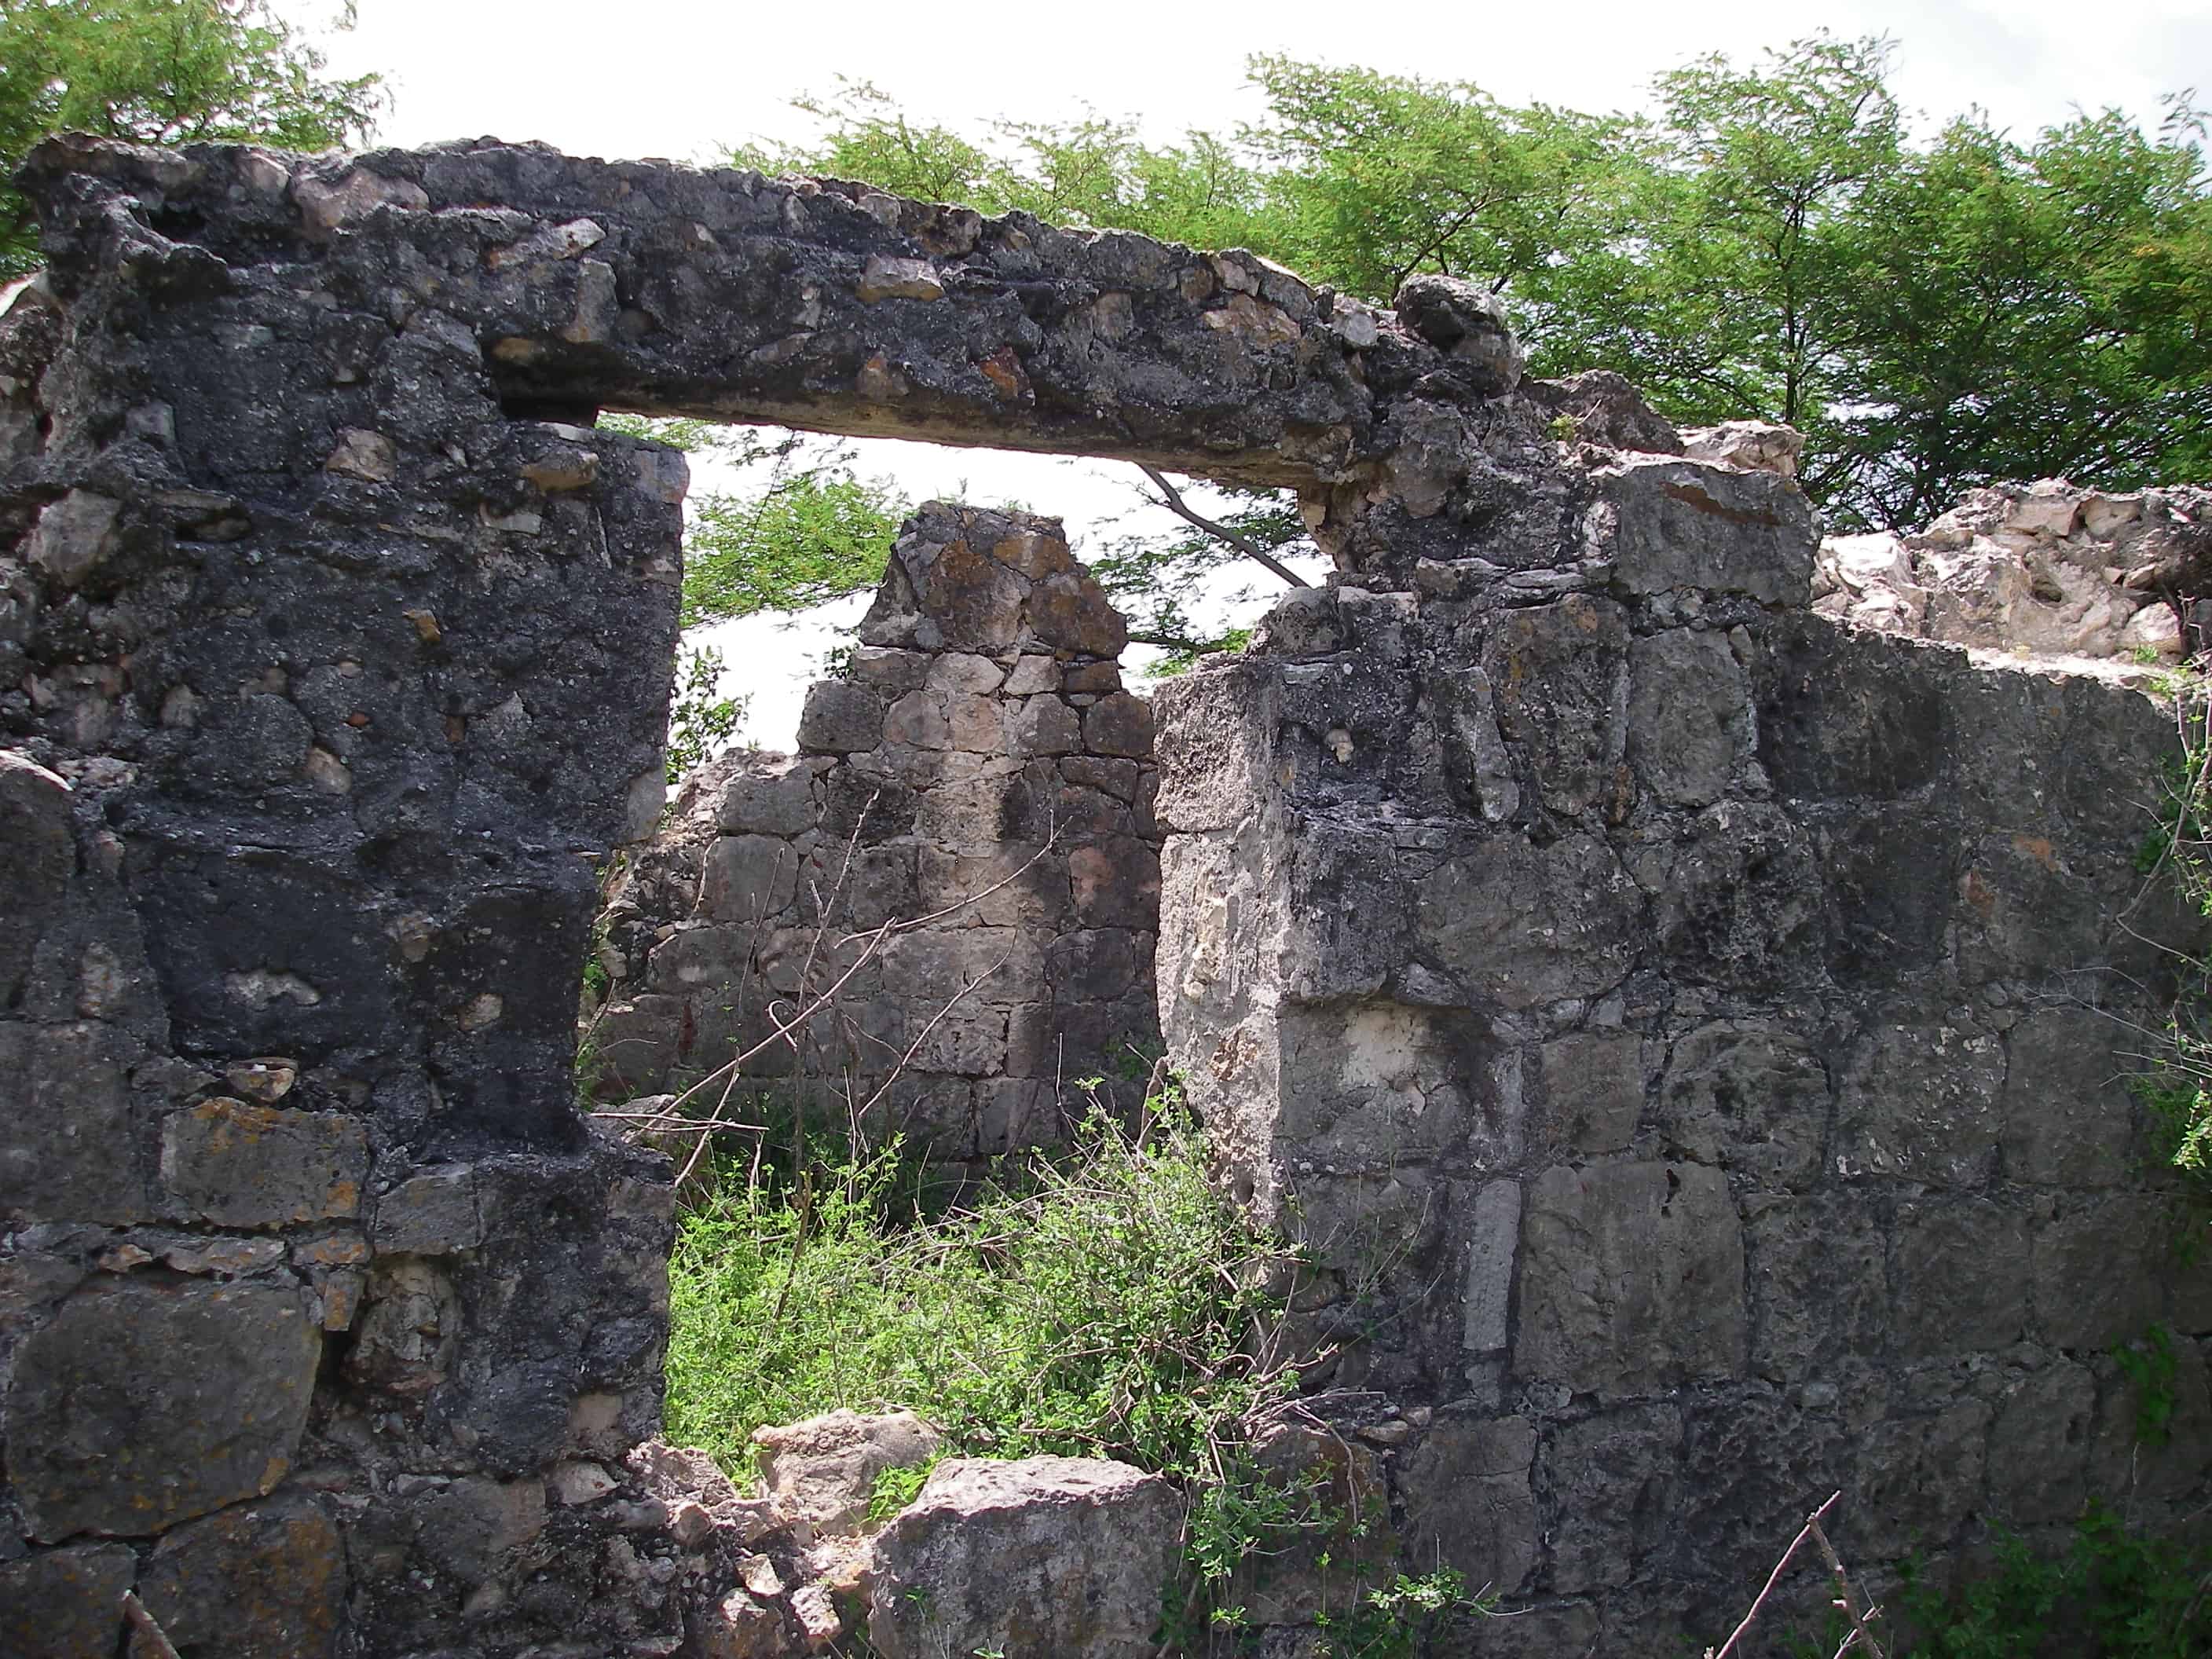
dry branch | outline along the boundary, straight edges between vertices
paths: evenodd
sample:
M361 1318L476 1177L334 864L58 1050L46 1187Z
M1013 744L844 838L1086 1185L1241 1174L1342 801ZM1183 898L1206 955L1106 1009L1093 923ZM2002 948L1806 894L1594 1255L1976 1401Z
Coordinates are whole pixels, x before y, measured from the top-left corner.
M1834 1493L1808 1516L1803 1526L1780 1558L1744 1618L1719 1650L1706 1649L1704 1659L1727 1659L1755 1624L1765 1605L1800 1550L1809 1540L1814 1543L1836 1584L1837 1603L1853 1628L1837 1651L1837 1659L1856 1645L1874 1659L1884 1659L1883 1650L1869 1626L1879 1617L1879 1608L1869 1608L1863 1614L1842 1563L1820 1524L1841 1499L1841 1492Z

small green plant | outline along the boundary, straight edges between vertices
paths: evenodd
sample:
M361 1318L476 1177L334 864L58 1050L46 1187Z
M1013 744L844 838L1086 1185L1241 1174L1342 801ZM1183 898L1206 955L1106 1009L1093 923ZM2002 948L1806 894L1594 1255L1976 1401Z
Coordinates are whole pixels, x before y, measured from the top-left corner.
M1320 1574L1329 1659L1402 1659L1453 1615L1492 1607L1448 1570L1408 1577L1361 1547L1370 1523L1335 1493L1328 1469L1271 1470L1255 1451L1255 1433L1296 1395L1297 1370L1275 1358L1292 1251L1245 1216L1215 1184L1202 1134L1171 1090L1148 1102L1140 1132L1094 1113L1068 1153L1006 1162L989 1182L932 1202L927 1176L896 1143L875 1154L793 1129L725 1164L714 1194L683 1219L672 1265L667 1431L746 1475L752 1430L843 1406L914 1407L940 1429L943 1455L1017 1456L1039 1452L1115 1457L1172 1478L1188 1495L1183 1565L1164 1612L1170 1652L1241 1653L1253 1638L1243 1601L1275 1566ZM928 1474L921 1468L887 1471L873 1485L869 1518L882 1522L911 1503Z
M1572 414L1561 413L1552 420L1547 428L1548 434L1556 441L1565 443L1572 443L1577 441L1579 434L1579 422Z
M679 662L669 714L665 760L667 782L672 787L713 755L741 726L746 711L746 699L719 696L717 689L725 667L720 651L703 647L686 653Z
M2136 1343L2116 1343L2109 1352L2136 1393L2135 1439L2142 1446L2155 1449L2167 1444L2172 1437L2172 1418L2179 1398L2175 1384L2179 1368L2171 1336L2163 1325L2154 1323Z
M880 1525L908 1506L917 1498L939 1459L933 1458L924 1463L887 1468L878 1474L873 1483L865 1520L869 1526Z
M2180 983L2166 1025L2130 1085L2148 1112L2166 1160L2189 1178L2196 1208L2212 1203L2212 957L2173 951ZM2169 885L2197 915L2212 921L2212 700L2197 692L2175 695L2176 720L2182 737L2182 754L2161 780L2163 798L2156 823L2136 854L2136 868L2149 882Z
M1487 1612L1494 1603L1494 1597L1469 1597L1465 1576L1449 1568L1440 1567L1417 1577L1398 1571L1386 1585L1364 1587L1349 1614L1336 1626L1322 1646L1329 1659L1412 1659L1455 1611Z

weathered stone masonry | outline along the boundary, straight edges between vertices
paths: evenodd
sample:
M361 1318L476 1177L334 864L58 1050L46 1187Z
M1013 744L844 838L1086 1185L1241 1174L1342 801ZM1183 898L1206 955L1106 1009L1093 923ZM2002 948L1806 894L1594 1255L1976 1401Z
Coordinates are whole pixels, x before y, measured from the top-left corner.
M1808 1500L1847 1489L1844 1547L1877 1578L1911 1547L1963 1547L1984 1518L2057 1527L2087 1495L2125 1493L2151 1519L2201 1491L2209 1432L2206 1279L2177 1269L2104 1018L2151 1012L2165 917L2127 904L2143 792L2171 738L2149 703L2094 683L2002 671L1808 615L1813 526L1785 481L1697 459L1612 376L1527 386L1495 311L1452 283L1417 281L1383 317L1255 260L905 203L853 186L590 161L491 143L309 161L231 147L167 155L62 142L32 161L52 270L0 323L0 847L1 1634L27 1653L112 1653L131 1585L188 1654L503 1655L729 1651L734 1533L688 1523L647 1438L657 1424L670 1201L665 1164L597 1134L570 1103L571 1022L602 856L652 829L675 614L680 459L588 428L605 406L1138 458L1222 478L1294 485L1342 578L1278 610L1260 654L1177 686L1160 703L1158 1001L1169 1043L1245 1190L1322 1255L1300 1317L1350 1341L1333 1375L1344 1438L1409 1565L1445 1558L1535 1610L1462 1633L1470 1652L1627 1652L1721 1630ZM728 827L785 846L839 836L874 748L847 747L876 716L866 677L823 697L787 828ZM2179 1333L2175 1446L2136 1467L2130 1397L2104 1349L2158 1319ZM884 640L883 672L1009 713L1028 648ZM977 1149L1005 1059L951 1067ZM1129 809L1084 831L1126 849L1141 800L1076 777L1068 750L1052 779ZM1053 939L1148 924L1085 919L1073 869ZM1292 1586L1267 1602L1293 1652L1313 1596ZM911 849L997 856L967 830Z
M1091 1103L1134 1105L1160 1043L1151 966L1159 901L1151 707L1123 689L1116 661L1127 629L1092 579L1071 556L1057 520L932 503L907 525L846 677L814 686L799 728L799 758L739 754L701 773L678 799L675 822L617 876L604 918L609 1004L592 1023L602 1097L619 1101L696 1087L700 1109L723 1098L714 1069L742 1054L746 1111L804 1105L816 1121L843 1127L866 1110L872 1136L896 1132L953 1164L1060 1141Z

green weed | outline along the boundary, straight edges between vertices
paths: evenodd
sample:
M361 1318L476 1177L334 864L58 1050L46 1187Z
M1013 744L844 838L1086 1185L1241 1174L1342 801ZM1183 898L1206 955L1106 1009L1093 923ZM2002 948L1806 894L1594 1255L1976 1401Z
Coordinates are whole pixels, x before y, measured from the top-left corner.
M1917 1634L1910 1644L1892 1648L1899 1659L2029 1659L2057 1650L2092 1659L2191 1659L2212 1650L2212 1579L2204 1555L2180 1543L2131 1530L2107 1510L2094 1507L2083 1516L2065 1553L2041 1557L2020 1538L2002 1534L1996 1542L1994 1568L1948 1596L1920 1574L1911 1571L1899 1602L1902 1626Z

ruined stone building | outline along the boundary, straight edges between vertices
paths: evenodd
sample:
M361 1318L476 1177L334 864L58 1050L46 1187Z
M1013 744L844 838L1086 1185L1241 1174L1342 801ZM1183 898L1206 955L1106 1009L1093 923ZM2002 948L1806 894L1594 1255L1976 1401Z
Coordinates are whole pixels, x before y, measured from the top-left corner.
M2109 677L1982 654L1951 552L2009 535L2075 615L2057 645L2124 635L2145 590L2082 576L2170 503L2005 495L1947 542L1827 554L1776 437L1688 447L1614 376L1530 382L1496 310L1457 284L1417 280L1382 314L1258 260L907 202L846 185L585 160L490 142L344 158L52 142L29 165L51 265L0 328L0 1650L112 1656L133 1601L185 1657L762 1655L835 1641L837 1618L759 1565L775 1516L658 1442L673 1197L669 1164L578 1113L572 1079L579 965L610 951L609 1088L647 1097L764 1037L763 1066L854 1077L903 1058L879 1109L969 1158L1057 1137L1073 1080L1163 1042L1243 1199L1310 1246L1301 1330L1341 1341L1334 1442L1406 1562L1447 1561L1521 1611L1456 1638L1478 1655L1644 1654L1723 1634L1811 1504L1844 1490L1838 1543L1877 1586L1912 1552L1964 1552L1995 1522L2047 1539L2099 1496L2154 1525L2204 1501L2212 1279L2176 1257L2167 1189L2121 1078L2196 923L2136 874L2172 717ZM1294 488L1337 576L1279 605L1252 652L1135 699L1115 668L1123 631L1048 520L933 504L908 524L847 677L815 689L794 758L735 762L695 782L658 842L685 466L667 449L593 428L605 409L1125 458L1223 481ZM811 940L943 912L866 963L822 1029L779 1049L770 1004L817 981ZM1080 1465L1054 1478L1121 1492L1119 1551L1073 1551L1102 1580L1163 1559L1175 1517L1156 1487ZM2172 1447L2138 1461L2132 1395L2108 1350L2157 1323L2175 1333ZM993 1521L886 1567L951 1602ZM1149 1634L1095 1615L1059 1652L1149 1654ZM1304 1652L1314 1607L1289 1593L1266 1650ZM896 1607L870 1626L884 1652L934 1650ZM609 853L629 871L593 936Z

